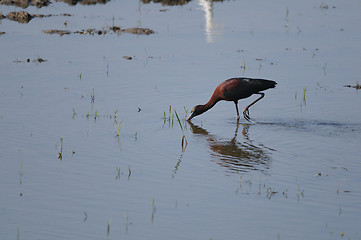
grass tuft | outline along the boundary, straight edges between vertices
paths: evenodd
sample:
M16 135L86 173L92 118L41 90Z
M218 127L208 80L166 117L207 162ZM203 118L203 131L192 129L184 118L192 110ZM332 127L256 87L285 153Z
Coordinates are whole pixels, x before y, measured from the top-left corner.
M128 182L130 180L131 172L130 166L128 166Z
M58 159L62 160L63 154L63 136L61 136L61 143L60 150L58 154Z
M152 198L152 211L151 220L152 224L154 222L154 218L156 211L155 200L156 199Z
M304 87L303 92L303 102L305 106L306 104L306 95L307 87L308 86Z
M176 111L177 110L174 110L177 120L182 131L183 136L182 137L181 143L182 151L184 151L187 145L187 141L184 133L183 127L181 123L180 119Z
M95 99L95 97L94 88L92 89L91 98L91 103L94 103Z
M183 127L180 120L178 115L176 111L177 110L174 110L177 120L182 131L183 133Z
M111 234L110 233L110 229L111 219L109 219L107 223L107 235Z

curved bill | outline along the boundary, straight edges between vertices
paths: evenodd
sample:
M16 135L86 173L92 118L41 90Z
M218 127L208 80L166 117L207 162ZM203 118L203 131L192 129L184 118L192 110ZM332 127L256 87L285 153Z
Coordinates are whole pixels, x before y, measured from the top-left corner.
M194 117L194 114L193 113L189 114L189 115L186 120L189 121Z

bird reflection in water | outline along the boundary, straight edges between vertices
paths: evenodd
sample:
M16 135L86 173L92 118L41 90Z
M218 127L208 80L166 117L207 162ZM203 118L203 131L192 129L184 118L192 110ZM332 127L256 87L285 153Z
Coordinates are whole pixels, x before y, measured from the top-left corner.
M190 122L188 122L190 126L192 133L206 138L210 148L212 150L211 155L214 159L217 164L227 169L227 172L239 172L260 171L265 173L268 171L270 163L270 154L273 149L268 148L260 144L256 144L249 138L248 134L248 130L251 125L249 124L242 124L243 126L242 133L244 141L242 142L237 141L237 136L240 123L238 121L237 123L235 132L234 137L230 140L217 139L217 137L211 134L206 130Z

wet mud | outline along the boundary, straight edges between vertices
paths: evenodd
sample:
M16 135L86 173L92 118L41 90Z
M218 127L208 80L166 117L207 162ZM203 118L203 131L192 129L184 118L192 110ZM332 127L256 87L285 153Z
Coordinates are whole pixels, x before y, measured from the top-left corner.
M10 19L8 20L16 21L20 23L28 23L32 18L32 16L28 13L24 11L19 11L21 12L11 12L6 15L6 18Z
M105 4L110 0L55 0L58 2L64 2L68 4L73 6L79 4L77 3L84 5L92 5L101 4Z
M60 34L58 35L62 36L66 34L70 34L72 32L65 30L43 30L44 33L49 34Z
M10 12L5 16L1 15L0 18L0 19L4 19L7 18L7 19L21 23L27 23L31 21L31 19L36 18L52 17L53 16L71 16L71 14L63 13L65 14L50 14L46 15L42 14L30 14L24 11L20 11L18 12Z
M20 7L25 9L26 8L30 6L35 6L39 8L47 6L51 3L50 2L49 0L0 0L0 5L8 5Z
M14 60L15 63L32 63L30 62L35 63L42 63L47 61L47 60L40 57L37 58L32 60L29 58L25 60Z
M146 28L133 28L121 29L119 28L118 30L114 31L114 27L113 26L113 31L116 32L126 32L132 34L142 34L149 35L154 33L154 31L150 29Z
M61 36L71 34L95 35L104 35L108 33L114 33L118 34L127 33L141 35L148 35L156 33L152 30L147 28L130 28L122 29L118 26L114 26L107 29L89 29L76 31L72 32L67 30L43 30L44 33L49 34L58 34Z
M32 18L38 17L43 18L41 17L60 16L70 16L70 14L51 15L35 14L29 14L28 12L24 11L12 11L5 15L0 14L0 20L7 18L7 19L21 23L26 23L30 22ZM35 6L38 8L40 8L48 6L52 2L49 0L0 0L0 5L4 5L11 6L20 7L24 9L28 8L30 6ZM64 2L72 6L77 4L88 5L102 4L106 4L109 0L55 0L58 2Z
M48 6L52 2L49 0L0 0L0 5L4 5L20 7L25 9L26 8L30 6L35 6L39 8ZM77 5L78 3L84 5L107 4L106 3L110 0L56 0L56 2L64 2L70 5Z
M182 5L186 4L192 0L143 0L141 1L145 4L148 4L152 2L155 3L161 3L163 5L171 6L178 5Z
M142 0L142 3L147 4L151 3L151 2L155 3L159 3L164 6L169 6L184 5L190 2L192 0ZM224 0L214 0L211 2L221 2Z

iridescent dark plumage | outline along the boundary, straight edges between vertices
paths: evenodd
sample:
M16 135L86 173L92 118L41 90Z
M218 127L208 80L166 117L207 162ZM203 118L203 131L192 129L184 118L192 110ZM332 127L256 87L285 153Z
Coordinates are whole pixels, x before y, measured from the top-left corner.
M237 121L240 118L238 108L238 100L241 99L247 98L254 94L260 94L261 96L249 105L243 110L243 115L246 120L250 122L249 111L249 107L250 107L264 97L264 93L260 92L270 88L274 88L277 84L275 81L262 79L240 78L233 78L226 80L217 86L210 100L206 104L202 105L198 105L193 108L190 115L186 118L189 122L192 118L205 112L214 106L217 102L221 100L232 101L235 103L237 114Z

